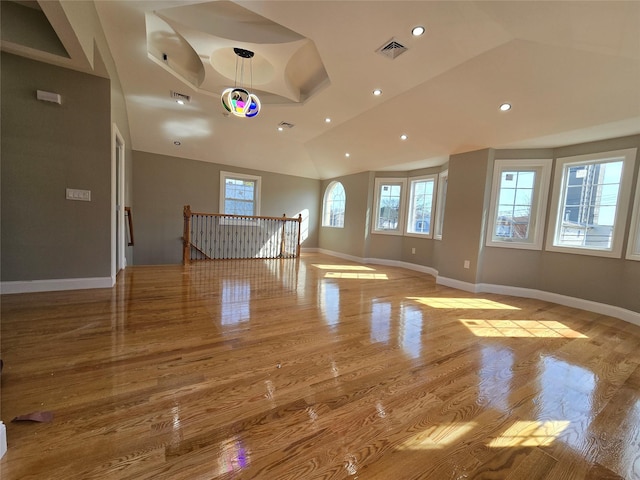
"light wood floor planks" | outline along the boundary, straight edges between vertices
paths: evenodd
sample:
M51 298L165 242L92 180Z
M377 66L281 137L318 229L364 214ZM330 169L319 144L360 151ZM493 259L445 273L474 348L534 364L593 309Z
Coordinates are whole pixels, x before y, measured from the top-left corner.
M131 267L121 274L114 289L40 293L2 296L2 360L1 418L7 425L9 450L0 463L1 480L34 479L189 479L296 479L424 479L445 480L478 479L640 479L640 328L613 318L540 301L495 295L476 295L436 285L432 276L398 268L359 265L323 255L307 254L298 260L208 262L189 266ZM16 416L45 409L55 413L52 423L9 423Z

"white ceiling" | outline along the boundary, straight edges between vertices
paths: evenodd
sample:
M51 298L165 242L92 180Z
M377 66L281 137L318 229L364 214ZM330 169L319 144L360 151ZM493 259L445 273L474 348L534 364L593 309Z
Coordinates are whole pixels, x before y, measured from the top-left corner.
M407 170L443 164L450 154L490 147L499 148L551 147L640 133L640 2L602 1L536 2L518 1L260 1L97 1L95 4L124 90L133 149L254 169L322 179L369 170ZM254 51L254 88L264 101L260 115L250 119L228 116L218 97L225 86L233 86L234 46ZM393 60L375 51L393 37L409 49ZM70 23L48 18L66 47ZM170 98L170 90L190 95L192 101L183 107ZM414 39L409 32L414 25L426 26L426 34ZM277 127L282 120L296 126L279 133ZM498 106L505 101L514 105L510 112L500 112ZM383 96L373 97L372 89L383 89ZM169 61L162 62L161 53L167 53Z

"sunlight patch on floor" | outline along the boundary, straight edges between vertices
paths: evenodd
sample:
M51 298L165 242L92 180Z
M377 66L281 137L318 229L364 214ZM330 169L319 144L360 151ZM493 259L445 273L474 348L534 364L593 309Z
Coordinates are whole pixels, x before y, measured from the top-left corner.
M322 270L332 270L355 271L375 271L375 269L370 267L355 265L349 265L327 264L311 264L315 267Z
M337 272L327 272L324 276L324 278L332 278L355 279L372 279L381 280L379 279L387 280L388 278L387 274L364 273L359 273Z
M465 423L453 423L441 425L434 425L423 430L405 441L396 448L399 450L424 450L441 449L451 444L461 438L476 427L476 422L469 422Z
M406 297L410 300L413 300L432 308L461 309L483 309L520 310L519 308L506 304L486 299L478 298L458 298L436 297Z
M568 420L553 420L549 421L517 421L503 433L500 437L496 438L489 443L489 447L533 447L548 446L567 428L570 423Z
M560 322L555 321L519 320L492 320L470 319L459 319L473 334L479 337L499 337L522 338L588 338L587 336L568 327Z

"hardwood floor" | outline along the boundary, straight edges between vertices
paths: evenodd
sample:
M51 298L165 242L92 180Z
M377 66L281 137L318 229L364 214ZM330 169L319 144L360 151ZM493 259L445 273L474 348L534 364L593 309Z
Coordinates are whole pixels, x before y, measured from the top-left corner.
M0 462L0 479L27 479L384 479L567 479L640 479L640 328L620 320L541 301L494 295L475 295L437 285L431 276L399 268L359 265L326 256L306 254L300 260L224 261L181 266L127 268L113 289L41 293L2 296L2 419L7 425L9 450ZM54 412L51 423L9 422L15 416L42 410Z

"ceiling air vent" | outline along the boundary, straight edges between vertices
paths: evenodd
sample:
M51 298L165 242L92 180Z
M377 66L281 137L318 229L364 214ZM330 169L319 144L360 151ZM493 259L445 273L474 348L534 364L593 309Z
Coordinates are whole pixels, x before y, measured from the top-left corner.
M173 91L171 91L170 94L172 99L176 101L181 101L185 103L186 103L190 102L190 96L188 95Z
M406 51L407 51L407 47L398 42L396 39L393 38L387 42L376 51L378 53L389 58L394 59Z
M283 128L287 128L289 129L294 127L294 125L290 123L282 121L283 122L280 122L278 126Z

